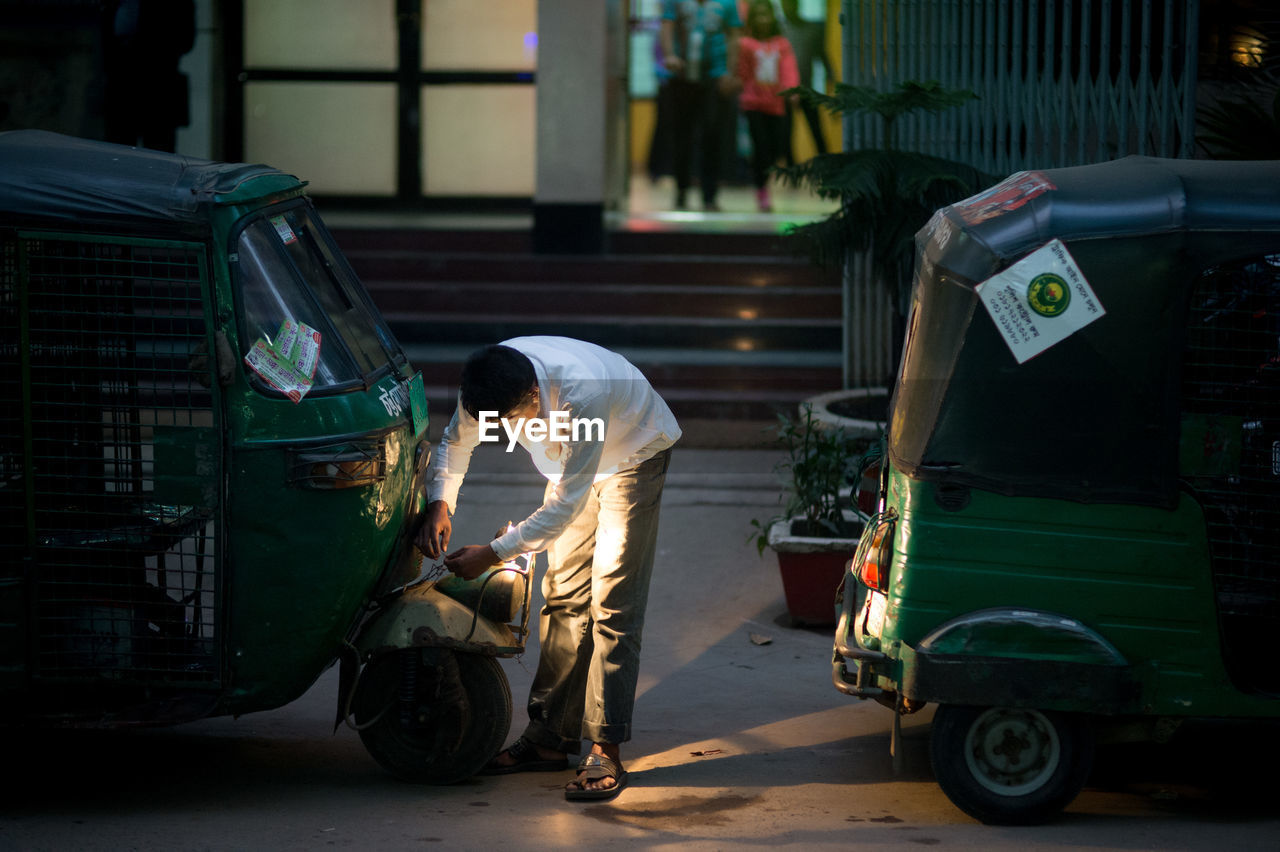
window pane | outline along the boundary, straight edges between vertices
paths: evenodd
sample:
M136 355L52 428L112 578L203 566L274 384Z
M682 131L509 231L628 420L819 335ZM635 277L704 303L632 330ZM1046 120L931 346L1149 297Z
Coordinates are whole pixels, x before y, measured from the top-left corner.
M425 87L422 92L424 187L425 195L532 196L534 191L535 159L535 111L536 87L532 85L457 85Z
M361 371L367 375L386 365L400 354L399 348L376 316L362 289L345 263L339 262L337 254L328 241L328 235L311 220L306 208L297 207L271 219L277 230L295 238L281 240L286 252L346 345ZM276 223L276 219L283 220L287 228Z
M246 356L259 339L269 346L277 345L276 336L285 320L301 322L321 332L321 343L313 387L318 390L360 380L361 374L341 345L336 343L337 337L327 319L301 284L280 249L281 237L263 218L242 232L238 247L239 286L243 313L241 330L241 356ZM337 345L324 345L332 340Z
M245 160L265 163L309 181L314 194L394 195L396 186L396 91L393 84L350 83L250 83L245 86Z
M244 39L245 63L248 67L392 70L396 68L397 40L395 0L362 0L358 3L347 0L244 0Z
M423 70L533 70L536 66L536 0L430 0L424 4L422 50Z

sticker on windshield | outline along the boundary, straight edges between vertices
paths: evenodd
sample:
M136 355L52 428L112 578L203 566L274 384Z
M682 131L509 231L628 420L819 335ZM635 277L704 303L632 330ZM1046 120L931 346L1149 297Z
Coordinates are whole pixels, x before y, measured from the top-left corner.
M286 219L283 215L271 216L269 220L284 244L289 245L297 241L297 237Z
M1055 239L999 274L977 285L976 291L1018 363L1024 363L1106 314L1103 306L1061 241Z
M282 325L282 330L288 326L293 339L288 350L281 349L282 354L294 365L298 372L309 380L313 380L318 361L321 339L320 332L302 323L295 323L287 319Z
M298 403L311 389L318 361L321 343L320 332L302 323L286 319L281 325L274 344L261 337L244 357L245 363L266 382L289 397L294 403Z

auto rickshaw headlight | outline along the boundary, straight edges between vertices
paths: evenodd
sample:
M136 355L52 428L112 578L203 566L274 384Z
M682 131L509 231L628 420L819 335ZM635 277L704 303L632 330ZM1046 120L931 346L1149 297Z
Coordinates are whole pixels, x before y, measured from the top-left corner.
M357 461L328 462L313 464L310 477L314 487L338 489L364 486L376 483L382 478L381 466L376 460L361 460Z
M355 441L334 445L291 451L289 463L289 480L292 485L309 489L328 490L365 487L380 482L386 478L387 463L384 442L380 441Z

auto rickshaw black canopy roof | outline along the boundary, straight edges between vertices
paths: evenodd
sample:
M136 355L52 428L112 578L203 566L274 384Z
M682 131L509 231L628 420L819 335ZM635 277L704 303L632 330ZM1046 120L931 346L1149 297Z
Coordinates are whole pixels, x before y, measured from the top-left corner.
M77 138L39 130L21 130L0 133L0 218L8 221L147 222L186 225L201 223L206 218L209 205L235 193L253 179L269 175L276 176L276 189L286 180L301 188L302 183L267 165L223 163L157 151Z
M1206 270L1240 260L1280 254L1280 162L1189 161L1132 157L1097 165L1019 173L985 193L939 211L917 237L918 251L911 323L890 414L889 453L894 465L917 478L1017 495L1169 506L1178 499L1183 350L1195 284ZM1019 365L974 288L1055 238L1063 242L1104 308L1105 315Z

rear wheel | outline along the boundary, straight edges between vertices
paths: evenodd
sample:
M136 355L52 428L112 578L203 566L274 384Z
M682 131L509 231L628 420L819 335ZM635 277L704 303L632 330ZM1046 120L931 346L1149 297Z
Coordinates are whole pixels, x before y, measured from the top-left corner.
M370 662L362 673L354 702L355 722L364 745L377 762L399 779L419 783L450 784L475 775L505 742L511 722L511 694L505 674L495 658L434 648L404 650L383 655Z
M1052 818L1075 798L1085 781L1092 763L1094 747L1092 729L1082 717L1025 708L994 708L942 705L935 712L930 744L931 761L938 784L955 805L986 824L1036 824Z

